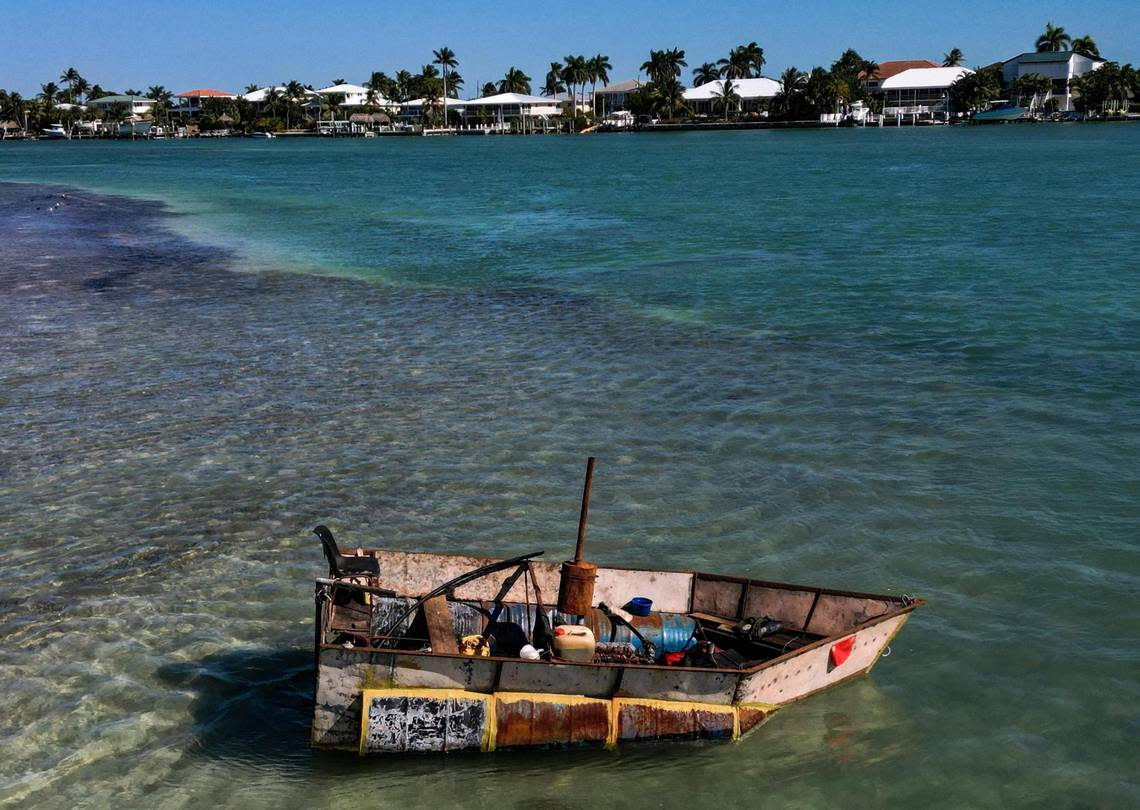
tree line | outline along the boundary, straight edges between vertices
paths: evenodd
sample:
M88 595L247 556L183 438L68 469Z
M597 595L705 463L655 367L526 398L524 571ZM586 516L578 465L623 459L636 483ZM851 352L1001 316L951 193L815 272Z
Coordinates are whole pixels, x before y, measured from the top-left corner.
M772 118L804 121L848 108L858 100L875 109L881 100L866 87L878 75L879 65L848 48L827 68L818 66L806 71L790 65L778 76L779 91L770 103L760 102ZM363 86L367 89L363 107L367 113L384 109L387 104L421 100L425 124L452 120L455 114L445 108L444 99L459 99L465 84L454 50L441 46L418 71L373 72ZM240 129L289 127L313 115L337 117L343 96L315 96L312 86L293 80L271 88L264 102L255 105L243 99L203 99L201 122L207 126L222 124ZM77 120L80 112L73 106L115 93L85 79L75 68L67 68L56 81L46 82L33 100L0 89L0 116L28 129ZM684 48L653 49L639 68L648 80L628 97L631 113L671 120L693 116L681 79L688 64ZM569 115L580 127L589 124L595 104L586 105L587 96L609 83L612 65L607 55L569 55L551 63L538 92L549 97L568 98ZM753 41L731 48L726 56L694 67L691 72L693 87L719 80L714 106L726 118L740 114L739 80L759 78L767 63L763 48ZM1004 88L999 63L963 76L950 90L951 101L959 111L979 110L1011 90L1017 99L1029 99L1030 106L1050 92L1049 80L1037 73L1022 77L1013 88ZM1135 68L1110 62L1073 83L1080 94L1079 104L1089 110L1126 109L1130 98L1139 95ZM1035 43L1037 51L1072 50L1099 59L1099 49L1091 36L1073 37L1050 21ZM513 65L498 82L485 82L479 89L479 94L532 93L532 78ZM154 100L154 118L164 120L175 110L173 94L158 84L147 89L144 97ZM129 117L127 104L111 104L103 117L114 123ZM954 47L943 56L943 66L962 66L966 55ZM122 94L143 96L141 91L127 90ZM250 84L246 94L259 88Z

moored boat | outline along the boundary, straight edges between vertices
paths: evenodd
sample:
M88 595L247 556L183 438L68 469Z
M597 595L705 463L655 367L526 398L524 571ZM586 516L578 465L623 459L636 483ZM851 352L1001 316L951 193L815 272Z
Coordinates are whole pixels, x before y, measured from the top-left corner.
M736 739L760 725L779 708L869 672L922 599L866 593L700 572L595 566L580 559L586 509L584 500L578 555L564 564L540 561L541 552L503 560L435 553L361 548L344 555L327 527L318 527L331 571L316 583L314 747L370 753L601 746L651 739ZM592 641L584 654L557 637L568 632Z

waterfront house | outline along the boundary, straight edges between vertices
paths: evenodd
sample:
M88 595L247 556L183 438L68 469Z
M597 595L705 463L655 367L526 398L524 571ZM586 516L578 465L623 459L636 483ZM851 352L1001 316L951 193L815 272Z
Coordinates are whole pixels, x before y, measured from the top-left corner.
M964 75L973 74L972 70L962 67L927 67L907 69L882 81L880 87L883 97L883 115L887 118L894 118L900 123L908 120L913 123L923 120L945 119L950 112L949 89L952 84Z
M630 97L643 87L645 83L638 79L630 79L610 84L596 90L594 94L597 99L597 112L603 117L615 112L629 109Z
M318 95L331 98L342 97L339 103L340 107L365 107L370 90L363 86L345 83L341 83L324 88L315 91ZM377 106L383 106L387 105L387 100L377 95Z
M1101 67L1106 61L1073 51L1023 52L1002 63L1002 80L1005 87L1010 87L1022 77L1033 74L1038 74L1052 80L1051 92L1042 101L1047 104L1051 98L1059 111L1072 111L1072 81Z
M733 105L736 112L755 112L781 92L780 82L764 77L732 79L731 91L740 99ZM724 80L716 80L685 90L683 95L696 115L722 115L723 111L719 106Z
M933 68L941 67L938 63L923 59L909 59L907 60L890 60L880 63L873 77L867 77L864 73L860 73L860 77L866 90L870 93L880 93L883 81L910 69Z
M398 119L405 122L419 123L427 111L429 100L425 98L417 98L395 105ZM449 115L456 113L462 114L466 103L455 98L436 98L433 105L437 108L441 121L445 104Z
M501 130L508 130L513 121L522 129L546 128L545 124L551 118L560 115L562 110L558 100L548 97L509 92L463 101L464 108L463 112L465 124L486 127Z
M561 92L547 97L551 102L556 104L562 113L569 114L572 108L576 108L579 113L590 113L593 108L593 102L588 91L584 99L577 91L573 94L566 92Z
M129 116L144 116L151 113L156 103L154 99L139 96L127 95L108 95L87 102L87 108L100 113L105 113L115 104L124 104Z
M220 90L204 88L200 88L176 93L174 97L176 103L171 112L192 116L198 116L201 112L203 102L208 99L231 100L238 98L235 94Z
M286 90L285 86L274 86L270 85L247 93L242 96L243 99L258 105L262 104L267 101L271 94L276 93L282 95L286 95ZM306 106L319 99L318 95L315 91L305 88L302 93L303 99Z

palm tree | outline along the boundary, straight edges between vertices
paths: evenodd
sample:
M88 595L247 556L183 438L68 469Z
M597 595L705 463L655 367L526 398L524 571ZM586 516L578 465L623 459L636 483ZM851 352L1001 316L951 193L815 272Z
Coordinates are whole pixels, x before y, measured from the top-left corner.
M664 111L668 119L673 119L675 111L687 111L688 107L683 95L683 89L676 77L668 74L663 80L651 83L649 96L652 108L659 112Z
M335 121L340 102L345 98L343 95L338 94L320 95L318 101L318 121L322 120L323 114L327 112L330 116L330 121Z
M486 97L495 95L499 92L496 86L493 82L487 82L482 86L481 96Z
M1031 113L1036 108L1038 96L1042 96L1042 104L1052 87L1052 80L1038 73L1030 73L1020 77L1015 84L1015 89L1020 99L1028 95L1030 100L1028 106Z
M763 68L766 63L763 49L754 41L743 47L748 57L756 77L761 77Z
M433 51L433 64L437 64L442 67L443 77L442 75L443 83L442 94L445 100L447 97L447 79L448 69L457 67L458 63L454 52L449 48L445 46L437 50ZM445 119L446 117L446 100L445 103Z
M173 93L161 85L151 86L147 91L147 96L155 101L155 105L153 109L153 116L155 120L161 120L162 116L170 107L173 101Z
M807 81L807 75L793 66L782 72L780 80L781 89L773 101L774 105L786 115L791 112L797 99L803 91Z
M943 63L942 62L943 67L954 67L961 66L965 58L965 54L957 47L951 49L948 53L944 54Z
M713 93L718 103L723 110L724 114L724 121L727 122L730 108L734 103L739 103L740 97L736 92L731 78L725 78L719 89Z
M549 96L555 96L566 89L563 80L563 65L559 62L555 61L550 63L550 69L546 75L544 85L542 89L543 94Z
M458 99L461 88L465 85L465 81L461 74L454 70L449 74L450 82L447 91L448 97Z
M21 124L25 132L27 128L27 105L20 93L14 91L7 94L0 112L4 116Z
M1052 22L1048 22L1045 31L1036 41L1036 50L1039 52L1054 52L1068 50L1072 40L1063 27L1054 26Z
M306 96L306 89L299 81L293 80L287 83L284 88L284 97L286 113L286 129L290 128L291 120L291 113L300 111L302 101Z
M1072 50L1094 58L1100 58L1100 53L1093 37L1089 35L1075 38L1071 40L1071 46Z
M82 77L74 67L70 67L63 72L60 77L60 81L68 85L68 99L69 103L74 103L74 85L75 81Z
M427 97L427 89L429 85L439 85L440 72L432 63L422 66L420 73L412 78L410 93L411 98ZM441 93L437 87L434 92Z
M578 103L575 89L579 86L583 87L588 80L588 72L587 61L583 55L567 55L564 59L563 78L573 98L572 107L572 113L576 118L578 110Z
M404 102L411 99L410 90L413 80L412 74L406 70L399 70L395 75L396 93L397 101Z
M107 109L105 116L112 125L116 125L120 124L128 117L129 111L129 106L124 102L118 101L110 104ZM117 134L117 126L115 128Z
M687 62L685 58L685 52L683 49L673 48L664 53L664 64L670 75L675 78L682 76L682 69L687 66Z
M728 57L719 59L717 63L720 67L721 74L727 78L750 78L752 74L752 62L745 45L731 49Z
M651 49L649 59L642 63L640 70L645 72L649 78L651 82L658 82L664 75L664 52Z
M376 111L383 96L381 92L376 88L372 87L368 87L364 100L364 111L370 115Z
M804 90L804 96L813 113L817 115L826 112L834 112L839 96L838 89L834 78L825 68L815 67L811 72L807 79Z
M604 85L609 84L609 75L608 71L613 69L608 56L600 54L597 54L587 61L587 67L591 84L591 95L592 101L591 110L596 114L596 85L599 81Z
M440 105L444 104L441 85L440 81L434 77L429 77L423 84L424 115L428 122L433 124L438 122Z
M49 82L40 86L41 90L39 97L44 103L48 110L55 106L60 92L59 87L53 82Z
M719 69L716 64L710 62L706 62L694 69L692 73L694 86L700 86L716 80L720 77Z
M1122 66L1115 62L1108 62L1102 68L1110 68L1107 77L1107 85L1110 98L1113 102L1113 108L1123 114L1127 112L1129 104L1129 93L1136 88L1136 79L1135 72L1130 63Z
M507 71L503 79L499 81L498 89L500 93L516 93L529 95L531 91L530 77L517 68L512 66Z
M81 102L86 97L92 87L89 82L81 76L77 76L70 87L75 99Z
M394 99L398 94L397 83L383 71L374 71L370 76L364 86L376 93L379 97L378 101L389 101Z

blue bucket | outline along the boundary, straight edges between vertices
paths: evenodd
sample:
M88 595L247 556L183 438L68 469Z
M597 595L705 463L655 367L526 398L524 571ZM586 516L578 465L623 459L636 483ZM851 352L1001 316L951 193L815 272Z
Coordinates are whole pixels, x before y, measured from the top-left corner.
M635 597L630 600L627 609L633 615L643 617L650 615L652 605L652 600L644 597Z

